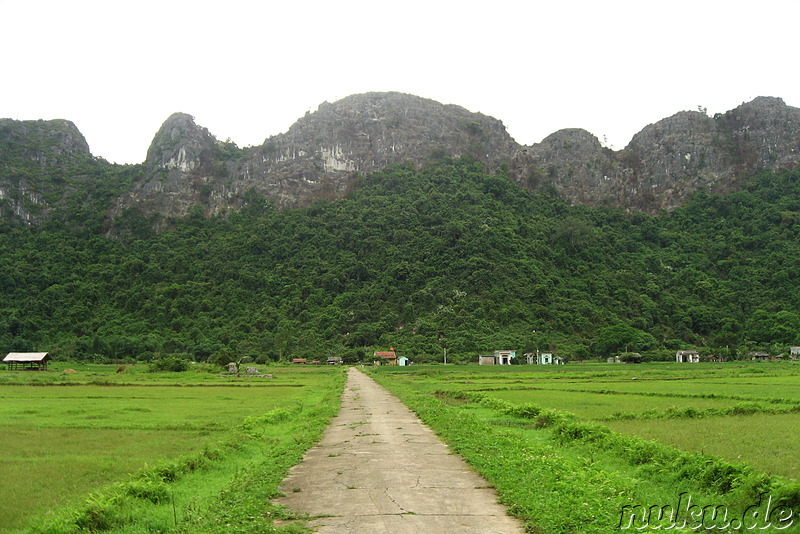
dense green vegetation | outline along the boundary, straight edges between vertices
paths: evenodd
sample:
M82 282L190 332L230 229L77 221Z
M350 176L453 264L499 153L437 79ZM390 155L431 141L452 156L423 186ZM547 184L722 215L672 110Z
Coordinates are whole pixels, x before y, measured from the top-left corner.
M766 398L756 395L743 404L739 388L746 376L750 385L776 389L777 384L797 384L798 364L775 364L766 373L762 364L746 362L723 366L656 363L633 366L594 364L558 366L425 366L374 368L373 377L394 392L496 488L504 505L526 523L527 531L554 534L591 533L603 534L620 530L644 530L744 532L753 530L799 532L800 493L795 459L799 451L795 440L798 413L777 414L752 408L763 405ZM643 401L673 402L681 407L689 400L697 404L714 399L739 409L693 414L687 408L664 411L676 417L648 420L657 408L642 406ZM770 406L799 407L798 391L790 389L781 397L773 397ZM624 405L634 417L625 421L597 422ZM687 497L696 505L697 515L688 516ZM709 382L716 383L716 394L710 396L704 389ZM606 396L605 409L594 410L599 396ZM658 385L659 395L648 395L648 385ZM641 387L637 394L626 390L632 382ZM764 504L769 496L772 507L768 515ZM544 393L532 403L532 391Z
M417 362L440 360L446 348L449 361L473 360L476 354L503 348L522 350L555 349L570 359L602 358L620 351L640 351L648 359L673 358L675 349L693 346L729 358L746 357L746 351L758 348L780 353L800 340L800 171L757 175L744 190L725 196L700 194L676 212L656 216L566 205L555 197L530 194L513 184L501 173L493 177L471 161L440 159L420 170L400 165L361 179L359 186L344 200L320 202L302 209L279 211L258 195L250 195L247 208L226 218L204 218L198 214L168 222L166 231L154 233L152 222L131 211L115 222L110 238L101 202L68 204L51 222L39 227L0 226L0 346L13 350L47 350L57 358L143 360L169 355L185 359L231 361L247 355L259 361L338 354L353 362L389 345ZM118 174L106 182L107 191L116 191L133 170L108 166ZM108 192L91 198L111 198Z

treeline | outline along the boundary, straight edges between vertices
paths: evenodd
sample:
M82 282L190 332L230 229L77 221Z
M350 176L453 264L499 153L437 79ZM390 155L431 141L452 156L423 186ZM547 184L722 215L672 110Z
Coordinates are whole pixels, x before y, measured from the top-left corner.
M677 211L657 216L565 205L559 198L526 193L501 173L491 176L472 161L439 159L421 170L402 165L365 177L347 198L289 211L275 210L266 199L251 194L246 208L225 218L204 218L198 213L168 222L166 231L154 233L152 222L131 211L115 221L111 238L98 203L90 215L80 203L70 203L57 222L34 228L0 226L0 346L9 350L46 350L61 358L150 360L165 355L227 362L247 355L258 361L340 355L353 362L390 347L417 362L441 360L446 348L449 361L467 360L496 349L554 349L575 360L620 353L699 347L734 358L756 348L782 352L789 345L800 345L800 172L763 173L743 190L726 196L699 194ZM131 171L118 168L114 183L127 183Z

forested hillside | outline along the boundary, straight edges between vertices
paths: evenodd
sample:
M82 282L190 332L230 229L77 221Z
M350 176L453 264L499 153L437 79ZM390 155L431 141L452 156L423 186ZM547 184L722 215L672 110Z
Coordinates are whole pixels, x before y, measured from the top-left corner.
M440 360L446 347L449 360L466 360L497 349L555 349L568 358L606 357L622 350L644 352L695 346L732 357L757 347L782 352L791 344L800 345L800 171L758 174L744 190L725 196L701 194L674 212L657 216L567 205L557 198L523 191L502 174L488 175L476 162L441 158L421 169L400 165L363 178L345 199L321 202L303 209L277 210L264 198L251 193L244 209L227 217L204 218L199 212L170 222L170 229L157 234L148 220L129 209L107 236L99 203L112 195L101 195L87 214L86 205L72 203L50 222L38 227L0 226L0 346L7 350L48 350L57 358L144 359L176 354L202 360L249 356L258 361L339 355L355 360L389 346L416 361ZM126 173L117 169L115 179L124 185Z

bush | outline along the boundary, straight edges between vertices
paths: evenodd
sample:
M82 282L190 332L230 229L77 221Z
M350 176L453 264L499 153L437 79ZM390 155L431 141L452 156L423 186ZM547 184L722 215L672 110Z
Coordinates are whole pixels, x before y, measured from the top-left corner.
M542 407L539 406L532 403L525 403L507 408L506 413L513 416L522 418L533 419L542 413Z
M167 357L161 358L150 363L149 368L149 372L184 372L189 370L190 365L187 360L180 358L170 356L172 357Z
M141 479L131 481L126 484L125 490L127 494L136 498L144 499L156 504L166 502L170 497L167 486L163 480L148 478L139 478Z

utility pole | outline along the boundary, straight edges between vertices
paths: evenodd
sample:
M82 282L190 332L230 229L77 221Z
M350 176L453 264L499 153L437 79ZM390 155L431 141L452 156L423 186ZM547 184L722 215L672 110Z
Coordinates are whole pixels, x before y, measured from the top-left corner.
M448 364L447 363L447 349L448 348L444 347L444 365Z

